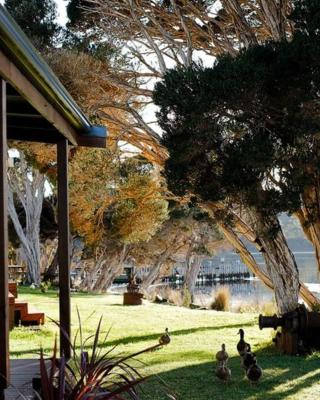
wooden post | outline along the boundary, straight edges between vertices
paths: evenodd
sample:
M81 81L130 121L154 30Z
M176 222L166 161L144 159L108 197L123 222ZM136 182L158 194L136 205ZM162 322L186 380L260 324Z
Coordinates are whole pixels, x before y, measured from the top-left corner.
M71 330L70 287L70 246L69 223L68 189L68 140L62 139L57 145L58 180L58 253L59 275L59 301L60 323L60 351L61 355L64 354L67 359L70 358L71 354L70 344L66 334L70 337Z
M8 294L8 230L7 207L8 198L7 179L7 151L6 96L6 82L0 78L1 91L0 96L0 399L4 399L4 389L7 387L9 378L9 317Z

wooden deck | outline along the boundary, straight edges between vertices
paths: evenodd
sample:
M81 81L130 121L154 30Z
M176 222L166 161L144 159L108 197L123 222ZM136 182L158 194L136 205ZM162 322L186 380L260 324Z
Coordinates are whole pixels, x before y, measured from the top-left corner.
M34 394L32 388L32 378L38 376L39 376L39 359L20 359L16 360L11 360L10 366L11 372L11 384L9 388L5 392L5 400L22 399L27 400L34 399Z

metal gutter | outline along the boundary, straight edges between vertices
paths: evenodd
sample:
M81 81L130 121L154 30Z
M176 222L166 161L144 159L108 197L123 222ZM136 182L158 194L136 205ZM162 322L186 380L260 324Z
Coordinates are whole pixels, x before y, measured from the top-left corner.
M58 110L78 133L78 134L93 137L106 138L106 128L102 126L93 126L85 115L39 53L31 43L28 38L6 9L0 4L0 47L10 58L15 64L45 97L54 108Z

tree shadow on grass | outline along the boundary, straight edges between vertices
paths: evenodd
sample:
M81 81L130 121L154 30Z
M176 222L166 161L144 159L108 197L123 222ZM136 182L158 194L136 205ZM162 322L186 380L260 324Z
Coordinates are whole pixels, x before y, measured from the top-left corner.
M236 356L229 359L228 365L231 369L232 373L232 379L227 383L220 382L214 375L214 370L216 366L215 362L206 362L175 369L159 374L159 377L167 383L169 387L176 391L177 399L190 400L205 400L209 399L222 400L222 399L233 400L251 399L258 400L269 400L292 399L294 395L297 400L304 397L298 393L304 389L311 388L312 385L319 384L320 378L320 358L316 355L308 358L289 356L284 356L271 350L269 347L256 352L259 364L263 369L264 372L261 381L257 384L252 384L248 381L240 364L240 357ZM143 399L146 400L158 400L167 398L155 395L157 388L157 379L153 377L147 385L147 392ZM319 386L308 396L315 399L319 398Z
M198 333L208 331L213 331L223 329L233 328L235 329L243 327L247 327L255 325L254 321L243 324L231 324L225 325L209 326L201 327L171 331L170 334L171 337L184 335L188 335L194 333ZM157 343L159 338L163 332L158 332L158 333L136 336L128 336L126 337L108 341L104 345L100 346L102 348L107 347L111 347L120 345L124 345L142 342L149 341L154 341ZM25 354L31 354L39 352L39 348L35 349L33 348L27 350L15 351L11 350L10 353L11 356L21 356ZM47 347L43 350L49 350ZM89 344L86 348L90 348Z

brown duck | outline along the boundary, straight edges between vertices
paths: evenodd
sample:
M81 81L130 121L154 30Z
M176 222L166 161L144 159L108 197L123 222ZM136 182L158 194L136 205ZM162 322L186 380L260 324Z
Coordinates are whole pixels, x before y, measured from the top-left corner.
M168 327L167 329L166 327L165 332L159 339L159 344L164 345L168 345L170 343L171 339L168 332Z
M256 361L256 357L254 353L251 352L251 348L250 344L247 344L247 347L242 357L242 364L243 368L247 371Z
M221 350L216 353L216 360L219 362L225 362L227 361L229 357L227 351L226 353L225 344L222 344L221 346Z
M245 342L244 337L244 330L242 329L241 328L238 332L239 336L240 334L240 339L237 345L237 350L240 356L243 356L247 348L248 344Z
M227 367L225 362L223 360L217 367L215 371L215 373L216 377L225 382L229 380L231 376L231 370Z
M259 381L262 375L262 370L260 366L258 365L256 359L254 362L249 368L246 373L247 377L250 381L250 382L255 383Z

